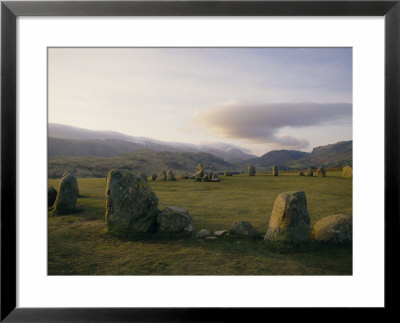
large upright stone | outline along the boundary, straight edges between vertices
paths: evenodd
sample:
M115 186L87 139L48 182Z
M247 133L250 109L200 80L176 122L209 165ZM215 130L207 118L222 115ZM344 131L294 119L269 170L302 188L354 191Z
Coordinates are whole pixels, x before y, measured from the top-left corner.
M163 170L161 173L157 174L156 181L166 181L167 175L165 171Z
M326 171L323 167L319 167L317 172L318 176L325 177L326 177Z
M344 215L338 214L324 217L317 221L313 229L312 233L315 240L329 243L340 244L350 243L352 240L352 217Z
M313 174L313 168L311 167L309 168L308 168L307 172L307 176L311 176L312 178Z
M181 233L183 234L188 233L192 233L194 229L193 224L193 220L190 215L188 210L180 207L172 206L167 206L159 213L157 217L158 229L159 232L172 233Z
M299 171L299 176L305 176L305 175L303 171Z
M53 186L49 186L51 187L48 187L48 207L52 207L57 197L57 191Z
M108 231L114 233L128 234L130 233L149 232L154 231L157 214L159 213L158 204L158 198L147 183L140 177L127 170L119 170L113 169L108 174L106 188L106 208L105 219Z
M250 164L248 166L248 175L251 176L255 176L256 173L255 166Z
M201 163L197 165L194 175L193 175L194 177L199 176L202 178L204 174L203 170L203 166Z
M349 166L345 166L344 168L343 166L342 177L347 178L352 178L352 168Z
M278 176L279 171L278 170L278 166L273 166L272 169L272 175L274 176Z
M264 238L266 240L292 242L298 242L306 240L309 238L310 230L310 219L307 207L306 197L304 191L295 191L293 192L286 192L279 194L275 201L270 220L268 229Z
M171 171L173 170L169 170L166 175L166 181L176 181L176 179L173 172Z
M76 177L71 173L67 171L63 175L59 184L57 196L55 203L54 201L55 209L55 213L62 214L71 213L76 211L76 204L79 193L78 183Z

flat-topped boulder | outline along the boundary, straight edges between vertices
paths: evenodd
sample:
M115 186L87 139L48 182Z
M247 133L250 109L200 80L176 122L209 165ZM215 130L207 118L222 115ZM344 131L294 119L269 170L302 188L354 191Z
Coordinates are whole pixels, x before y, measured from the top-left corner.
M310 233L310 219L307 207L306 196L303 191L294 191L292 192L285 192L278 195L275 201L267 231L264 238L266 240L292 242L298 242L308 240Z
M347 178L352 178L352 168L350 166L347 166L343 167L342 173L342 177Z
M159 212L158 205L158 198L149 185L142 178L127 170L114 169L108 173L105 198L106 198L106 208L105 219L108 232L125 234L149 232L155 231L156 218Z
M323 242L338 244L344 244L352 242L352 217L347 215L338 214L324 217L317 221L313 229L312 234L315 240Z
M250 238L254 239L258 239L262 237L259 233L249 222L245 221L239 221L234 223L233 223L232 227L229 230L229 234L234 236Z
M79 193L78 183L76 178L73 173L67 171L63 175L59 184L58 190L57 197L54 203L55 207L55 212L58 214L63 214L76 212L76 204Z
M161 210L157 216L158 232L174 233L192 233L194 229L193 220L187 209L175 206L168 206Z

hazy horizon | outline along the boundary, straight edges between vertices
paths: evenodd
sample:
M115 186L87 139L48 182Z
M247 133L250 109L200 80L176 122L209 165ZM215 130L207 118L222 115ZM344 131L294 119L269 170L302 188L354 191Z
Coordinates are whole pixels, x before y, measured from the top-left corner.
M48 57L49 77L48 122L97 131L113 131L136 137L144 137L166 142L190 143L194 145L224 143L239 147L258 156L273 150L285 149L310 151L315 147L352 139L352 48L50 48Z
M129 136L139 138L143 138L153 140L160 143L172 144L176 143L177 144L189 144L199 146L211 146L216 145L214 146L221 145L229 145L239 149L246 153L253 154L259 157L273 150L271 150L260 154L256 154L252 152L244 147L237 145L233 144L229 144L225 142L217 142L209 143L211 142L206 142L195 144L193 143L175 142L168 141L155 139L150 137L138 136L133 136L117 131L104 129L98 130L76 127L71 125L56 123L49 123L49 125L53 125L70 127L83 130L87 130L95 132L104 132L104 133L108 132L117 133L124 136ZM303 149L286 149L289 150L294 150L306 152L311 152L314 148L318 147L318 146L314 146L307 150ZM322 146L324 146L337 143L338 142L330 142L319 146ZM344 141L350 141L353 139L343 140ZM285 150L280 148L275 150ZM96 140L94 139L85 139L88 140ZM53 137L50 134L49 137ZM64 138L63 136L58 138ZM77 140L82 140L80 139L74 139ZM119 139L122 140L124 139Z

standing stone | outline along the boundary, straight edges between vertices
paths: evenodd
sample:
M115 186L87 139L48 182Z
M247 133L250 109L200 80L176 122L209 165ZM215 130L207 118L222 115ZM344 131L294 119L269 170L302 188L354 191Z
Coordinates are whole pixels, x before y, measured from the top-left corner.
M154 230L157 215L159 212L158 207L158 198L147 183L143 181L140 177L136 176L131 172L126 170L119 170L113 169L108 174L106 189L106 208L105 219L108 231L114 233L119 233L123 234L143 232L150 232Z
M272 169L272 175L274 176L278 176L278 166L273 166Z
M194 178L196 182L201 182L202 181L202 177L200 175L196 175Z
M167 177L166 172L163 170L161 173L157 174L156 182L157 181L165 181Z
M157 174L152 174L151 178L152 180L152 181L156 180L157 176Z
M220 182L220 178L219 177L215 172L212 176L212 177L211 181L214 182Z
M303 171L299 171L299 175L301 176L305 176L304 172Z
M202 178L201 179L202 182L209 182L210 181L209 178L208 174L204 174Z
M312 178L313 174L313 168L309 167L311 168L308 168L307 172L307 176L311 176Z
M251 176L255 176L256 173L255 166L250 164L248 166L248 175Z
M239 222L234 222L232 226L229 231L229 234L237 236L246 237L254 239L262 238L258 232L249 222L245 221L241 221Z
M53 186L49 186L51 187L48 187L48 207L52 207L57 197L57 191Z
M176 179L173 172L170 170L169 170L166 175L166 181L176 181Z
M318 176L325 177L326 177L326 171L323 167L319 167L317 172Z
M189 211L183 208L174 206L167 206L157 215L157 219L158 229L159 232L176 233L191 233L194 229L193 224L193 220L189 213Z
M58 189L57 197L55 203L54 202L55 208L55 212L59 214L71 213L76 211L76 203L79 193L78 183L76 177L71 173L67 171L63 175L60 182Z
M203 170L203 166L201 163L197 165L194 176L196 177L197 176L203 177L204 173Z
M208 173L208 177L209 181L211 181L214 173L213 172L209 172L211 173Z
M347 178L352 178L352 168L349 166L345 166L344 168L343 166L342 177Z
M315 240L330 243L334 243L341 244L348 243L352 241L352 217L344 215L338 214L337 215L327 216L323 218L316 222L312 233Z
M295 242L303 241L309 239L310 229L310 219L307 207L306 197L304 191L295 191L293 192L286 192L279 194L275 201L270 220L268 229L264 238L266 240L278 241Z

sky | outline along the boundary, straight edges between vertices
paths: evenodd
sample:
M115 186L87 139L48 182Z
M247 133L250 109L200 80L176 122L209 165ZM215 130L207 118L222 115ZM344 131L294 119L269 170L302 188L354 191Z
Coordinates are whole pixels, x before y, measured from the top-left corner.
M314 147L352 139L352 48L50 48L48 54L48 119L50 123L59 123L94 130L111 130L134 136L146 137L165 141L197 144L226 143L241 147L246 151L259 155L278 149L290 149L311 151Z

